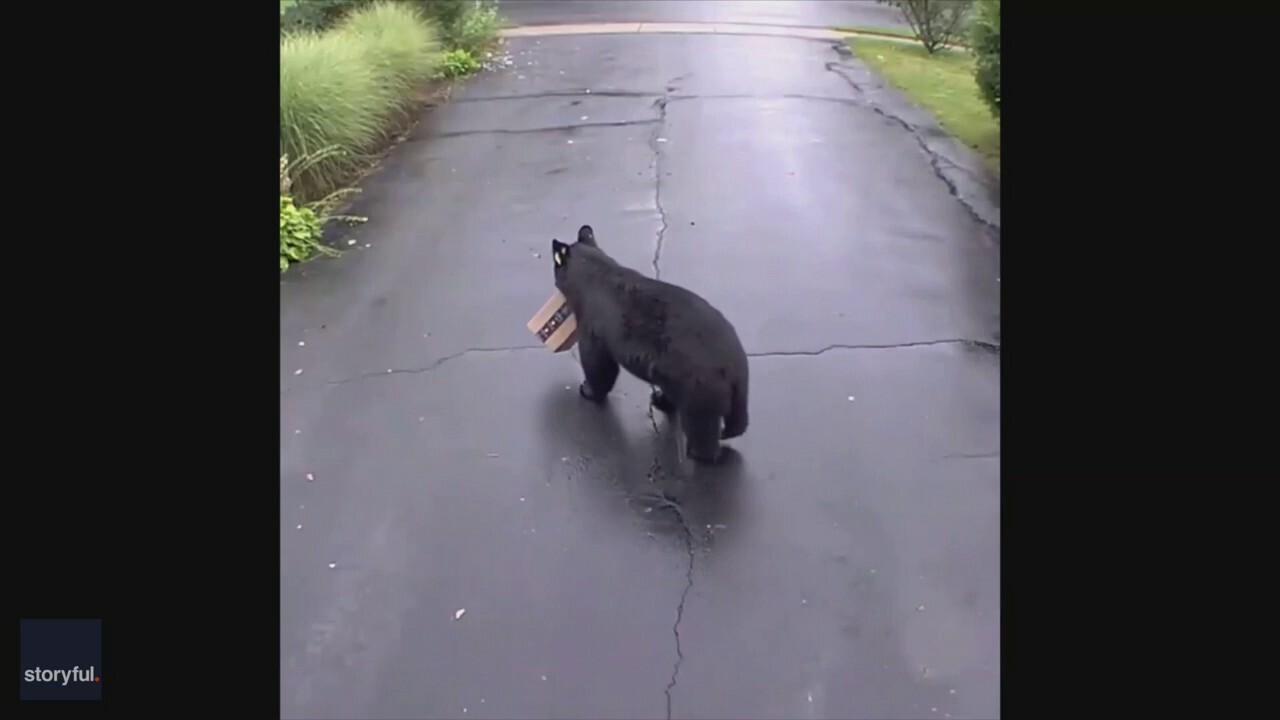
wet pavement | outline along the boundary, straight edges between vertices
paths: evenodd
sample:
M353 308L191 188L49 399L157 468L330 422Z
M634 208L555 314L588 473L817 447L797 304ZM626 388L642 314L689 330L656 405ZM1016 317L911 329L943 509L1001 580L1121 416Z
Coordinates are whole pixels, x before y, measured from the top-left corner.
M502 10L511 22L521 25L633 22L703 22L752 23L809 27L832 27L842 25L856 25L907 28L900 12L893 8L870 0L826 0L807 2L790 0L643 0L504 0Z
M429 115L366 185L354 212L370 220L338 235L345 256L292 269L281 281L282 713L285 718L990 718L999 717L999 266L996 193L973 160L828 43L787 38L637 34L513 39L513 67L482 75ZM552 292L549 240L569 240L584 222L618 260L702 292L734 321L752 358L752 425L726 466L707 469L680 460L666 420L647 411L648 388L625 374L604 408L580 401L576 357L540 348L524 324Z

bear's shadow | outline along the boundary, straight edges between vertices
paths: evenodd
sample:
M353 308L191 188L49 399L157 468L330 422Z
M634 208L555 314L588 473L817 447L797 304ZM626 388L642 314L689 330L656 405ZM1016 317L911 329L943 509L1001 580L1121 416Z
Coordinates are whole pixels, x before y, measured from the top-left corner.
M709 536L717 530L734 524L747 476L746 465L740 453L726 444L719 464L702 466L683 455L684 444L678 420L648 407L649 388L645 385L621 381L603 404L581 398L576 383L550 386L542 398L540 427L543 447L574 459L573 465L585 475L582 487L610 505L622 500L641 520L664 532L677 533L687 530L696 538Z

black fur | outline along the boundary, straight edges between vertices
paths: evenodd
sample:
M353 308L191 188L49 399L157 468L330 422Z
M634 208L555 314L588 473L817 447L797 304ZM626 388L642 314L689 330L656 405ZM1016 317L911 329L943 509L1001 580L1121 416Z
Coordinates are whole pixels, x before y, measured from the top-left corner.
M639 379L656 387L650 404L661 412L678 415L687 443L687 454L696 461L712 464L720 458L720 441L742 436L748 427L748 359L734 328L720 312L700 296L684 288L649 277L616 262L597 246L592 227L583 225L573 245L552 240L555 286L566 298L577 319L579 355L585 378L579 389L581 396L600 403L614 387L621 367Z

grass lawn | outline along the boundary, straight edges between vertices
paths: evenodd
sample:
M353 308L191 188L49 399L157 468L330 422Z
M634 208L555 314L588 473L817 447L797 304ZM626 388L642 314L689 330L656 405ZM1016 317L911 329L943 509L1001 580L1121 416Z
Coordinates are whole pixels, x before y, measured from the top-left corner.
M917 36L908 28L889 26L861 25L845 25L834 28L837 32L844 32L875 35L882 35L901 38L915 41ZM961 47L967 46L965 39L967 35L957 40L954 44Z
M863 37L847 40L855 55L918 105L930 112L947 132L976 151L994 174L999 175L1000 142L999 125L982 99L974 80L974 60L967 51L943 49L931 56L918 44L908 44L887 40L878 40Z

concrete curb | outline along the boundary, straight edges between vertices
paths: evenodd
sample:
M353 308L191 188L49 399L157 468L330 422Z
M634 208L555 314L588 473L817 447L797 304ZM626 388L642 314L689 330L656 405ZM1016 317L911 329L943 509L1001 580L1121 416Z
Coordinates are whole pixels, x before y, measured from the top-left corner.
M500 36L505 38L518 37L536 37L566 35L590 35L646 33L669 34L715 34L768 36L833 41L838 41L851 37L871 37L895 42L916 43L912 39L870 32L843 31L825 28L742 23L721 23L691 22L671 23L632 22L628 23L609 23L521 26L500 30Z

